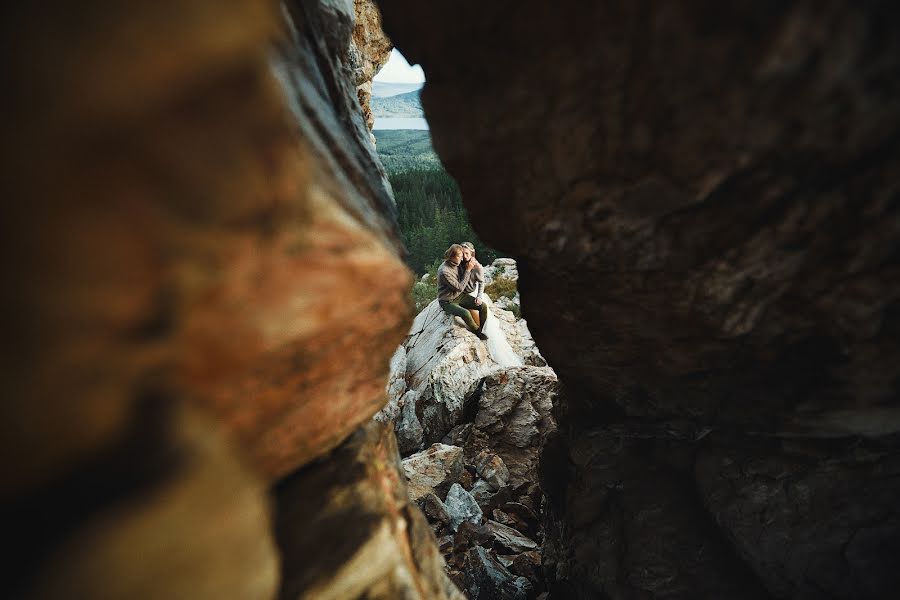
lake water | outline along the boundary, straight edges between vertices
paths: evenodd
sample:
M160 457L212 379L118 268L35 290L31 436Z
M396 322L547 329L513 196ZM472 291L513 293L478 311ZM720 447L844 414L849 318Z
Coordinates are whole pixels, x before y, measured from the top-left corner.
M428 130L429 128L425 118L375 118L373 130Z

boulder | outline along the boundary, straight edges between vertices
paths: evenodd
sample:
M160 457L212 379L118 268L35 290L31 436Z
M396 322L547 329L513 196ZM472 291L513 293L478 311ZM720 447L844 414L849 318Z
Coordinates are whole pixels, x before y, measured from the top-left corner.
M487 506L491 498L494 494L494 488L486 481L482 479L478 479L473 485L470 491L472 495L476 500L480 506Z
M498 508L491 509L491 513L493 520L508 526L515 528L513 520L511 516L502 510Z
M513 575L508 569L501 564L493 554L484 548L476 546L472 548L466 553L464 565L465 579L465 590L471 600L526 600L534 587L527 579Z
M455 535L444 535L437 539L438 548L441 553L445 555L453 551L454 541Z
M491 374L483 380L472 432L466 442L465 449L467 460L475 464L479 455L484 452L498 456L509 474L508 484L515 486L537 481L537 470L541 443L556 427L551 411L558 388L558 379L550 367L533 367L527 366L505 369Z
M537 513L521 502L504 502L497 508L491 511L495 521L497 521L521 532L531 539L542 540L542 526L541 519L534 513ZM528 497L521 497L520 495L519 499L525 502L529 501Z
M444 504L435 493L429 492L422 497L419 502L423 512L430 522L445 525L450 523L450 517Z
M404 394L399 403L399 417L395 419L395 429L401 454L406 455L421 449L422 445L423 428L416 413L417 401L420 393L416 391L410 390Z
M464 408L467 399L471 397L477 382L485 375L495 370L496 366L490 358L484 343L455 321L453 317L440 309L437 301L433 301L416 318L404 345L407 351L406 379L409 389L418 391L417 412L423 427L423 445L437 442L455 426L463 422Z
M402 467L408 481L409 496L412 501L417 502L429 493L444 494L461 476L464 468L462 448L440 444L434 444L429 448L402 460Z
M498 490L506 486L509 482L510 474L502 458L485 450L477 455L473 461L476 469L479 476L491 486L493 490Z
M465 423L460 425L455 426L441 441L446 444L464 447L473 428L473 423Z
M455 427L465 422L468 409L473 408L478 384L484 377L500 368L490 357L486 345L463 326L460 320L442 311L437 301L433 301L417 316L403 345L405 360L399 358L399 349L392 364L391 381L392 399L401 387L398 382L402 380L405 385L403 395L383 410L381 418L395 421L404 451L440 441ZM537 351L527 327L519 325L511 312L492 308L500 326L514 351L528 361L535 362ZM420 435L416 426L411 427L414 415L423 430ZM490 298L485 301L490 306Z
M537 551L528 551L517 555L513 558L512 565L508 567L513 574L524 577L532 582L537 582L541 580L541 554Z
M496 277L502 277L513 281L517 281L519 277L518 270L518 266L515 260L510 258L499 258L489 265L484 266L485 283L490 284Z
M539 519L534 510L528 506L520 502L506 502L499 507L507 514L517 516L525 522L534 523L538 523ZM526 497L524 500L528 500Z
M520 295L518 292L511 298L504 296L499 297L495 302L495 307L512 312L517 310L521 311L521 300Z
M480 524L482 517L482 510L470 493L457 483L455 483L451 486L444 503L450 520L449 525L453 531L457 531L461 523L467 521L476 524Z
M387 401L383 408L373 417L380 422L393 422L398 421L402 406L401 398L406 391L406 383L405 379L406 367L406 353L405 349L401 344L395 351L390 360L389 365L390 372L387 388ZM398 431L398 440L400 439Z
M481 546L489 544L493 537L491 532L486 526L468 521L462 521L454 538L453 551L457 553L464 553L470 548L477 545Z
M474 484L476 475L466 466L458 482L463 488L467 490L471 490Z
M518 531L508 526L489 519L485 525L490 531L494 539L496 548L511 553L518 553L537 550L539 545Z

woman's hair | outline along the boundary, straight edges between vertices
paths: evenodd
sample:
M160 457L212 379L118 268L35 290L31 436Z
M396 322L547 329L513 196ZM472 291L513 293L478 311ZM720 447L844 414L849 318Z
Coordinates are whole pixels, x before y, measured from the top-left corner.
M462 242L461 246L471 251L473 255L477 252L476 251L474 245L470 242Z
M448 260L455 255L462 252L462 246L458 244L452 244L447 250L444 255L444 260Z

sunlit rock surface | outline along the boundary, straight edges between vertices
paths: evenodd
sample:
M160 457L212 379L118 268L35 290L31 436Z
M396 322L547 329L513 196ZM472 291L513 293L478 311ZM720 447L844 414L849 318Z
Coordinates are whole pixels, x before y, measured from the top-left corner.
M436 300L417 315L406 339L392 358L388 403L376 417L380 420L395 422L402 452L410 452L441 440L452 428L464 421L466 406L472 407L477 386L483 377L501 368L491 357L486 344L466 329L461 320L443 311ZM545 364L524 321L517 319L511 312L498 308L487 297L485 300L514 353L528 364Z
M551 367L534 365L535 360L545 364L523 321L489 303L498 324L526 365L505 368L492 361L486 344L464 328L459 319L444 313L434 301L416 318L407 338L391 359L392 372L388 382L389 403L375 418L394 427L402 454L412 454L402 461L411 500L420 505L438 539L440 549L447 563L450 578L472 598L530 598L546 592L546 581L540 569L543 534L540 516L545 502L537 479L542 446L557 428L551 413L558 391L558 380ZM438 439L442 442L415 453L423 444Z

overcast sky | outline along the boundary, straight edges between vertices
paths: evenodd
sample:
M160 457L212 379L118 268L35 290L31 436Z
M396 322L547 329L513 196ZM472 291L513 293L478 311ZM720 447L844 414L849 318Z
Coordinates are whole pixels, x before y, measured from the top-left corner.
M411 66L399 51L395 47L392 51L389 59L385 66L381 69L374 79L376 81L396 83L420 83L425 81L424 73L419 65Z

